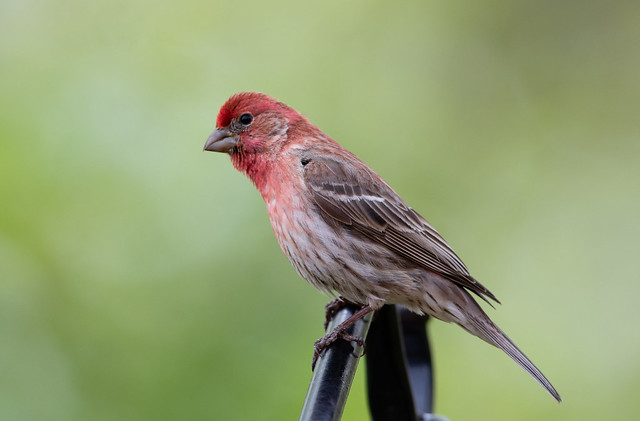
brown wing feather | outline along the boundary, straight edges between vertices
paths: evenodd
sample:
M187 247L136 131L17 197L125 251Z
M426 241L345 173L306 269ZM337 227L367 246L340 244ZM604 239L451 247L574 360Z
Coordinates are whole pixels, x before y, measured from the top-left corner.
M438 274L473 292L486 301L487 297L499 302L491 292L472 277L464 264L438 233L428 222L412 209L375 173L358 161L358 166L347 165L337 158L311 155L304 169L304 180L315 202L327 215L344 224L351 226L365 235L428 270ZM353 155L349 159L358 160Z

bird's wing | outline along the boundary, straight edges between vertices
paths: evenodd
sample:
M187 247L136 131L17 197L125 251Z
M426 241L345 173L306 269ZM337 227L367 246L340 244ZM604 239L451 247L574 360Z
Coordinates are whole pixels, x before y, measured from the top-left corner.
M487 297L499 302L491 292L472 277L464 264L439 234L428 222L412 209L376 174L354 156L350 155L346 158L334 156L330 157L323 156L309 157L303 171L305 183L315 202L327 215L344 224L351 226L371 239L381 244L430 271L434 272L469 290L488 302ZM357 165L345 165L352 162Z

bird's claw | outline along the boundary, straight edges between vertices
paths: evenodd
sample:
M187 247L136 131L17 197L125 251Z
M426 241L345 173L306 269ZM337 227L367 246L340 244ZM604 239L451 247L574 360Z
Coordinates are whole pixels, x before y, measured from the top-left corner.
M366 353L366 342L360 337L348 334L344 330L336 328L319 339L314 342L314 353L312 361L312 370L314 370L318 359L321 353L332 344L339 339L342 339L348 342L354 342L363 349L362 356Z

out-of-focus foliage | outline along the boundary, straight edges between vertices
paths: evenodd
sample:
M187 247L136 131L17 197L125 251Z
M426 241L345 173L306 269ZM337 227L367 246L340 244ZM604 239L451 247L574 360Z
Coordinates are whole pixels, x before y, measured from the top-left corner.
M635 1L344 2L93 1L3 0L0 13L0 420L280 420L297 418L310 376L311 342L322 334L324 297L297 277L274 241L260 196L222 155L200 152L220 105L234 92L259 89L290 104L380 172L414 208L427 217L456 249L475 275L505 303L490 314L546 373L566 400L559 406L507 357L454 326L432 322L437 374L437 411L457 420L632 419L640 412L640 305L640 221L640 9ZM358 375L343 419L360 420L368 418L362 373Z

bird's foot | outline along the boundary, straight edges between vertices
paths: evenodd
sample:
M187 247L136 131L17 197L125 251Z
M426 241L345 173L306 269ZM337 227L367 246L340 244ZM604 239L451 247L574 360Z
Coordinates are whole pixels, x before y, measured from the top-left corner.
M326 348L337 340L342 339L349 342L355 342L366 351L366 347L364 339L347 333L345 332L355 323L366 315L375 310L369 305L365 305L337 326L332 329L332 331L326 334L314 343L314 354L312 362L312 370L313 370L320 355ZM328 305L331 306L333 302Z
M349 334L345 332L346 328L341 328L341 326L337 326L337 327L314 342L314 353L312 363L312 370L314 370L318 359L321 353L328 347L335 342L340 339L350 342L354 342L363 348L362 357L366 352L366 343L362 338Z

